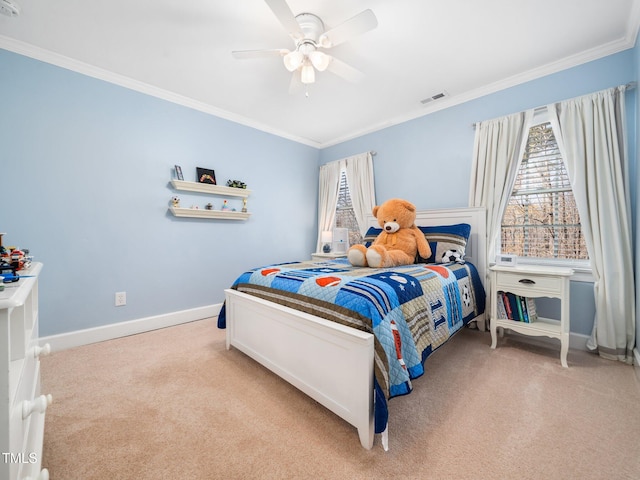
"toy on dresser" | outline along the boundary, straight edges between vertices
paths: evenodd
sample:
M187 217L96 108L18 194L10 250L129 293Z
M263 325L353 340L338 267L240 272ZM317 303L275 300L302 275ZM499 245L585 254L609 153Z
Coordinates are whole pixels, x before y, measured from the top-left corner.
M33 257L29 255L29 249L21 249L15 246L3 246L1 241L4 234L0 234L0 277L2 277L1 283L9 283L18 281L20 277L17 272L30 268Z
M15 271L17 271L29 268L32 258L29 254L29 249L20 249L16 247L0 247L0 261L5 264L9 264Z

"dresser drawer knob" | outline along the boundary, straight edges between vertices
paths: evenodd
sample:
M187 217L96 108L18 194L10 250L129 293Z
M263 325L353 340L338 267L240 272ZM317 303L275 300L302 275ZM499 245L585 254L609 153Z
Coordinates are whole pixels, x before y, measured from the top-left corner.
M52 403L52 394L42 395L32 401L23 400L22 409L22 418L25 419L35 412L44 413L49 405Z
M532 285L536 283L535 281L530 279L524 278L519 280L519 283L530 285Z
M45 343L42 347L37 346L33 347L33 352L34 358L37 358L41 356L46 356L50 354L51 352L51 348L49 343Z

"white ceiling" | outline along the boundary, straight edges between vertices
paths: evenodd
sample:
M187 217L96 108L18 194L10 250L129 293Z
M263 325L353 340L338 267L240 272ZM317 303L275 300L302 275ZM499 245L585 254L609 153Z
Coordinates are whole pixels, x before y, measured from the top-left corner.
M290 75L279 58L240 60L232 58L231 50L292 48L294 43L264 0L18 0L9 0L21 8L19 17L0 16L0 47L189 106L312 146L324 147L504 88L633 47L640 22L640 0L340 0L287 0L294 14L309 12L319 15L328 30L366 9L372 9L378 20L378 27L330 50L332 55L366 74L363 82L351 84L329 72L318 73L306 96L303 90L294 95L289 93ZM444 90L449 96L424 106L420 101Z

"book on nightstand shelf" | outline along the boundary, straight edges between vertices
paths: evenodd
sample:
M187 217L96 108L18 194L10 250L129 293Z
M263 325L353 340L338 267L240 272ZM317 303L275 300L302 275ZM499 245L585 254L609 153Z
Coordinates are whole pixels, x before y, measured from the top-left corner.
M497 298L498 317L526 323L530 323L537 320L537 315L535 301L533 298L525 297L508 292L498 291Z
M526 298L527 305L527 309L529 317L529 323L534 322L538 320L538 317L536 309L536 304L534 299L529 297Z

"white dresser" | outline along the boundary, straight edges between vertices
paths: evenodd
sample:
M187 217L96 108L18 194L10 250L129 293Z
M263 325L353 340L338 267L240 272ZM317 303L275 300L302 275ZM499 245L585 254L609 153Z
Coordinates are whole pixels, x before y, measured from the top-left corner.
M19 272L22 278L18 282L5 284L5 288L0 294L0 479L19 480L45 480L49 478L48 470L41 468L45 412L52 399L50 395L40 395L40 356L49 353L50 349L48 345L42 347L38 346L38 276L42 267L42 263L33 263L29 269Z

